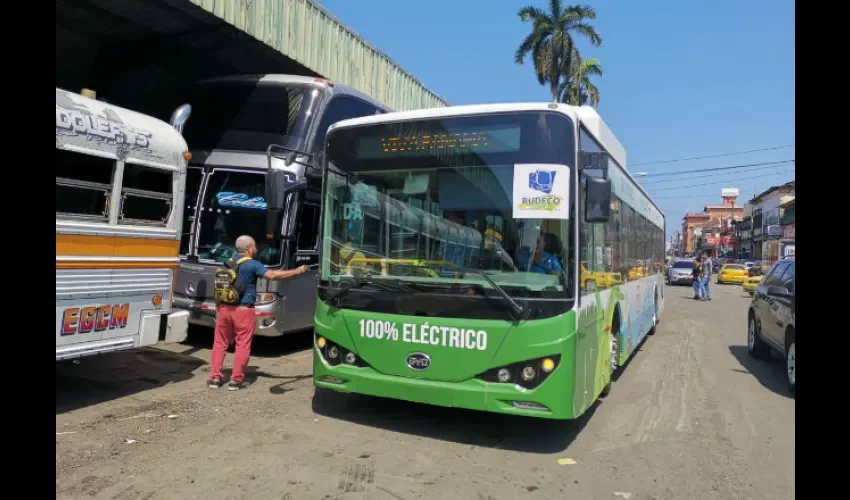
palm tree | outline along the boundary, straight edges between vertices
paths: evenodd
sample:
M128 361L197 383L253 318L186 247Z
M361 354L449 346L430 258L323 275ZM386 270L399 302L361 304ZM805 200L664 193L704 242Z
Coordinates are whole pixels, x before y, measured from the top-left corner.
M592 76L603 76L603 69L598 59L594 58L584 60L576 53L572 59L573 67L567 75L565 81L561 83L559 94L560 102L571 105L578 106L584 105L588 103L593 107L597 107L599 103L599 90L593 83L590 78Z
M526 6L519 10L518 14L522 22L532 21L532 31L523 41L515 53L515 62L522 65L526 56L530 53L538 80L541 85L549 85L553 100L557 102L560 94L562 79L569 79L569 69L574 68L573 57L579 55L572 36L575 32L587 38L596 47L602 43L601 37L594 27L587 22L596 18L596 10L589 6L570 6L563 8L560 0L550 0L548 13L534 6Z

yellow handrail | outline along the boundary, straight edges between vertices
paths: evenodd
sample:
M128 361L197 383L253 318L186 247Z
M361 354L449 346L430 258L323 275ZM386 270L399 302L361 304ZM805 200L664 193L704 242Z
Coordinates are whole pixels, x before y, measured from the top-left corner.
M355 257L350 260L346 267L346 275L352 275L352 266L356 264L380 264L381 268L381 276L388 276L388 266L392 264L410 264L417 267L426 267L451 266L457 269L457 265L448 261L434 260L412 259L375 258L362 257ZM426 270L434 277L439 277L439 275L431 269Z

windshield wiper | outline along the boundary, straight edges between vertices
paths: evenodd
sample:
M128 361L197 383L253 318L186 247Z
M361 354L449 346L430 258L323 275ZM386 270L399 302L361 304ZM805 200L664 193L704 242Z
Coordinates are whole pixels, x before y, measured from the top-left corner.
M464 273L480 275L501 297L509 306L511 310L517 318L522 318L525 311L523 307L514 299L499 285L487 275L485 271L472 268L461 268L457 270Z
M379 280L372 280L367 277L357 277L351 281L345 286L340 286L338 290L334 292L327 298L328 302L332 301L351 290L361 288L367 285L373 286L379 289L384 288L382 289L393 291L410 291L403 289L405 288L398 283L392 282L387 282L383 279Z
M339 298L340 296L353 289L361 288L366 285L371 284L368 280L361 278L360 279L356 279L350 282L347 286L341 287L335 292L334 292L327 298L328 302L332 302Z
M492 287L509 306L515 317L522 319L525 312L525 309L515 300L499 285L494 281L482 270L471 268L457 268L453 271L479 275ZM442 269L438 266L433 266L418 264L402 263L398 263L393 265L421 267L432 270L437 270Z

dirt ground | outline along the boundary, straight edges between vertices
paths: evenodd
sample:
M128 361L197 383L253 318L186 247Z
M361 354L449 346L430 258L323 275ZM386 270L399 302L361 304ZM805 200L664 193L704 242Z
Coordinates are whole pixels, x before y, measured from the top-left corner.
M309 335L257 340L249 370L251 386L244 391L208 390L205 385L211 344L209 331L194 331L187 344L96 357L56 366L56 499L377 499L532 499L719 500L794 499L794 400L784 388L782 362L756 362L746 355L746 297L737 286L714 286L714 302L692 302L689 288L668 288L666 307L657 334L648 339L614 385L614 391L576 422L539 421L334 393L313 395Z

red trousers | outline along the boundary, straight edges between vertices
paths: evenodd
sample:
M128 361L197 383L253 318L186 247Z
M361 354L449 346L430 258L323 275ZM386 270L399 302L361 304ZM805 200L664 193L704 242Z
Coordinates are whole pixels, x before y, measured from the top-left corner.
M242 383L249 360L252 341L256 327L255 308L241 307L222 304L218 306L214 335L214 341L211 359L211 369L210 380L223 379L222 370L227 350L231 342L235 339L235 357L230 380L237 383Z

